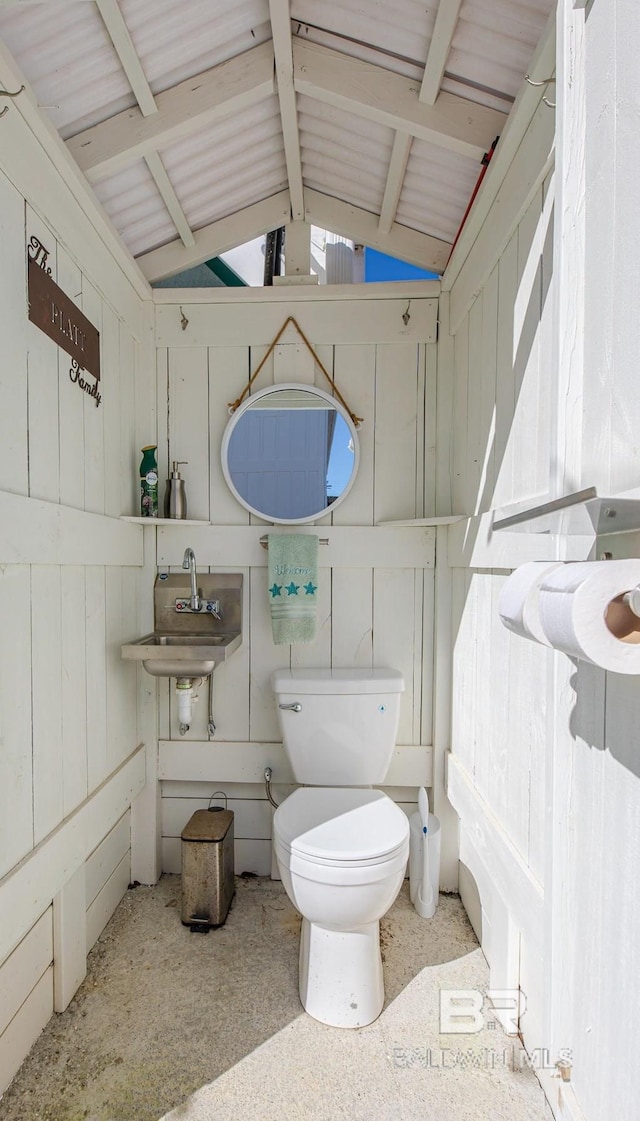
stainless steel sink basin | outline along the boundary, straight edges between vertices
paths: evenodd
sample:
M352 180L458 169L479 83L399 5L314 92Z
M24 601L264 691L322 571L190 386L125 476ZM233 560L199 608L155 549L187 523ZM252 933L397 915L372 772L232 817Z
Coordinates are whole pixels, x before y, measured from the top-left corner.
M213 672L217 664L225 661L241 645L241 635L220 633L210 634L166 634L154 632L132 642L121 646L122 659L141 661L147 672L154 676L191 678L205 676Z

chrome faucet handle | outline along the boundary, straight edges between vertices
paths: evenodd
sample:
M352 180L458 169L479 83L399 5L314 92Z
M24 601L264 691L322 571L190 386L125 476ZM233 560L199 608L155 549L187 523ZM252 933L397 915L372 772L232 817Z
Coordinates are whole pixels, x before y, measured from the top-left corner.
M278 707L282 710L289 710L298 713L302 711L302 705L298 702L293 703L280 703Z

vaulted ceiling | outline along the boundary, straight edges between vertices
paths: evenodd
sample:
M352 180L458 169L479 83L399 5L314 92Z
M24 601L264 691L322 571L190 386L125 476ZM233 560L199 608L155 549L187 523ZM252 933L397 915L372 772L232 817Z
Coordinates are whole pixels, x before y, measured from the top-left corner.
M0 0L0 38L146 276L152 281L169 276L277 227L305 221L441 273L482 168L483 157L503 129L551 10L550 0L45 0Z

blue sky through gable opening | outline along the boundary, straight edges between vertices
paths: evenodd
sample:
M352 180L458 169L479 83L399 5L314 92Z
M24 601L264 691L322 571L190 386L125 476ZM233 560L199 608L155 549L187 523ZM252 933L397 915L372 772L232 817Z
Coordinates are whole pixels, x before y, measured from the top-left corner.
M366 247L364 252L365 260L365 282L399 281L408 280L439 279L439 274L422 269L409 263Z

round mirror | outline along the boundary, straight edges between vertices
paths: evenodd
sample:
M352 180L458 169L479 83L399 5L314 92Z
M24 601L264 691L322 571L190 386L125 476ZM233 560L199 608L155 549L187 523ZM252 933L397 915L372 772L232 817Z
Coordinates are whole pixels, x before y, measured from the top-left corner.
M225 478L233 494L248 511L266 520L281 524L310 522L319 518L344 499L354 480L358 464L359 450L355 426L345 409L329 394L318 388L295 384L280 384L260 391L249 397L236 410L225 431L222 444L222 465Z

